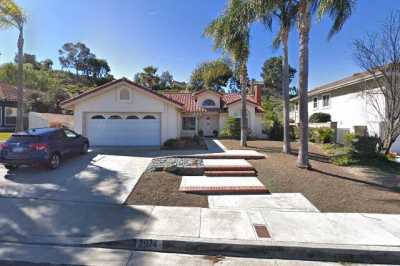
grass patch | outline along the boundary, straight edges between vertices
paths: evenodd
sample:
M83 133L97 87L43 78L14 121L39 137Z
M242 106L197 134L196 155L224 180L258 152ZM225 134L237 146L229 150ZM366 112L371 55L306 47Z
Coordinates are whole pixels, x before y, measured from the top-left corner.
M395 162L390 160L384 156L380 154L377 158L373 159L362 159L356 160L354 161L354 165L369 167L376 170L390 174L397 175L400 173L400 163Z
M11 136L12 132L0 132L0 142L4 142L5 141Z
M350 147L340 145L336 144L322 144L321 146L325 153L329 156L332 163L339 166L348 166L352 165L356 166L369 167L373 169L392 174L396 174L400 173L400 164L388 158L381 154L376 155L376 157L369 158L367 157L360 157L356 156Z

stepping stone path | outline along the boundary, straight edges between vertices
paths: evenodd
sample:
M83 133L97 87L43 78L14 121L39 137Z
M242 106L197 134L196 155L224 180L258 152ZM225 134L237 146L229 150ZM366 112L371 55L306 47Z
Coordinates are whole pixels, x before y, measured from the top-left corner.
M219 177L197 176L183 176L179 191L187 192L208 193L267 193L269 192L259 180L255 177Z

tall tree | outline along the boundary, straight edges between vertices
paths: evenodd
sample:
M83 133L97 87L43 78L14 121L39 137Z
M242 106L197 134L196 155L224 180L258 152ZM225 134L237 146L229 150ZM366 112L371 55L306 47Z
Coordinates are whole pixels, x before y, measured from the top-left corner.
M226 85L227 87L228 81L233 77L233 73L228 63L222 60L216 60L214 61L209 61L202 63L196 67L193 71L191 75L190 81L190 85L192 90L199 90L205 88L211 89L217 91L221 91Z
M160 78L160 88L161 90L170 89L173 87L174 79L173 81L173 76L169 71L165 71L161 73Z
M278 58L274 57L264 63L263 74L264 82L268 85L279 89L281 92L283 103L283 120L284 124L283 145L283 152L287 153L291 152L289 133L289 84L294 75L296 70L290 67L288 61L289 48L288 44L289 34L292 27L295 21L297 10L297 2L294 0L252 0L253 7L256 11L256 18L261 19L267 28L271 29L274 19L278 20L279 28L278 33L273 42L273 47L277 48L282 45L283 56Z
M291 151L289 129L289 97L290 71L290 67L288 62L289 50L288 42L289 34L291 28L293 23L294 23L295 15L297 11L296 7L291 0L281 0L277 2L274 14L277 18L280 26L278 35L275 42L275 48L278 44L282 44L283 53L282 60L282 81L281 85L283 100L283 127L284 131L283 138L283 153L290 153Z
M375 34L368 34L366 38L361 39L354 41L354 55L356 60L360 67L366 71L373 77L373 81L367 81L363 83L363 95L366 99L368 106L374 110L376 115L374 119L381 121L382 129L380 133L381 145L385 153L389 153L392 146L395 141L400 135L400 81L399 77L400 73L400 11L392 13L386 20L379 32Z
M18 30L19 34L17 45L18 49L18 67L17 90L17 116L16 131L23 130L24 126L23 119L23 64L23 50L24 40L23 33L24 25L26 22L26 17L22 9L12 0L0 0L0 28L4 28L13 27Z
M283 76L283 56L275 56L266 60L263 65L261 75L262 78L267 91L271 94L275 95L277 97L282 98L283 94L282 85L284 77ZM297 73L296 69L289 65L289 85L294 78L296 71Z
M92 59L96 57L85 44L80 42L74 43L68 42L70 43L65 43L59 51L59 60L62 67L67 69L71 68L75 70L76 78L79 78L79 74L82 73L87 75L89 71L88 63L90 59Z
M142 72L136 73L134 77L135 82L143 86L150 88L154 90L158 90L159 88L160 79L158 75L157 74L158 68L153 66L148 66L143 68Z
M299 78L298 95L299 99L300 147L297 162L297 166L301 168L309 168L310 166L308 156L308 92L309 56L309 36L313 11L317 11L318 19L321 19L324 14L328 14L333 20L333 24L329 32L328 38L330 38L336 33L340 31L346 21L351 15L355 2L355 0L297 0L297 29L299 33Z
M247 133L248 131L246 99L248 80L247 65L249 54L250 26L250 18L247 16L252 16L250 8L247 1L241 0L230 0L228 6L220 16L211 22L205 31L205 35L214 39L214 49L221 49L230 55L234 63L236 72L239 78L239 82L241 91L241 146L247 146Z
M53 62L51 59L46 59L40 62L40 64L41 68L45 70L51 70L53 66L54 63Z

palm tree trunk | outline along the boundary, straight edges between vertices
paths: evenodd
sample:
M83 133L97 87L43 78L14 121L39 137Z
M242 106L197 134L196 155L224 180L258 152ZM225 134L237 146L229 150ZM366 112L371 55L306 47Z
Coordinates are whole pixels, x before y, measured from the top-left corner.
M23 47L24 43L23 34L23 28L22 25L19 29L18 48L18 62L17 83L17 112L16 127L16 131L20 131L24 129L23 106Z
M289 74L288 51L288 31L285 31L282 35L281 39L283 47L283 56L282 61L283 65L282 72L282 84L283 106L283 116L284 123L283 146L283 153L291 153L290 139L289 132Z
M240 74L239 80L240 78L241 96L241 101L242 99L241 106L241 146L243 147L247 147L247 134L248 130L247 115L246 101L247 91L246 93L247 85L247 69L246 65L242 65L240 68Z
M300 131L299 129L300 137L300 147L297 162L297 166L301 168L310 168L308 157L308 91L308 82L309 52L309 48L308 46L309 42L310 20L310 13L309 1L302 1L304 2L300 5L298 19L299 43L299 115Z

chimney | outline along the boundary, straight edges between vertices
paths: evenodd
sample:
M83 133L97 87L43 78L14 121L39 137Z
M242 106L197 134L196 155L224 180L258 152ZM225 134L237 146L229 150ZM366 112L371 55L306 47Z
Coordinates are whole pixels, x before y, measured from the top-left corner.
M262 97L262 85L260 84L255 84L254 87L254 96L257 104L260 105L261 105Z

